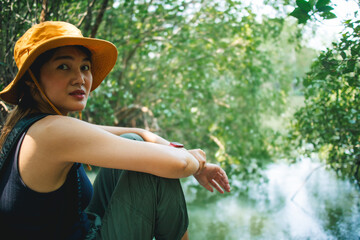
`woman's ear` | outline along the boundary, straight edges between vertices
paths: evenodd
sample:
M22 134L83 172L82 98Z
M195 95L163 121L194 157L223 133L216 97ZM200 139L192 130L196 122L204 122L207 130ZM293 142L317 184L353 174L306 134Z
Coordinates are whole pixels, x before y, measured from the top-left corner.
M31 91L32 90L36 88L36 86L34 82L30 80L26 80L25 83L29 88L30 86Z

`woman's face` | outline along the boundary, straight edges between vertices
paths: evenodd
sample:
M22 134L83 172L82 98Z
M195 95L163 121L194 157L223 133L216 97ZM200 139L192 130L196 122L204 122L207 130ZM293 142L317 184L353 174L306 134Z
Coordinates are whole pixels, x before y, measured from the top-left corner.
M42 66L40 70L40 84L46 95L49 99L59 110L62 114L66 115L70 112L75 111L80 111L85 108L92 84L91 61L87 55L77 47L70 46L68 47L62 47L57 50L49 61Z

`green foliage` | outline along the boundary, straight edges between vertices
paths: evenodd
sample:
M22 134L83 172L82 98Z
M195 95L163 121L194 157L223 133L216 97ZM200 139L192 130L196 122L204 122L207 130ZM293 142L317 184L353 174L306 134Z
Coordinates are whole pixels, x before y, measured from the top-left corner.
M359 79L360 67L359 63L360 55L360 21L347 21L345 30L339 43L333 43L333 47L320 54L304 81L306 105L295 114L296 121L294 121L293 126L292 138L300 146L305 143L311 143L314 148L313 151L320 151L323 157L330 166L337 171L340 175L360 180L359 168L360 164L360 84Z
M266 164L272 162L275 152L274 146L278 133L264 123L270 115L282 114L288 92L303 67L298 59L299 53L294 50L299 46L301 32L297 25L291 25L282 18L270 18L263 16L261 21L257 20L257 16L250 7L245 7L239 0L217 1L198 0L134 1L110 1L95 37L106 39L114 43L118 47L119 57L117 63L112 72L98 89L92 93L86 109L83 113L84 120L100 124L139 127L143 127L156 132L170 140L182 142L189 148L203 148L207 153L209 161L220 163L232 177L242 179L258 178ZM68 21L80 27L86 37L93 34L92 26L96 25L96 16L101 8L101 1L68 1L49 1L47 19ZM36 23L39 15L26 19L30 23ZM36 6L41 10L41 3L36 2ZM22 16L25 10L15 13Z
M298 23L303 24L304 24L310 19L318 15L323 19L331 19L336 18L336 15L332 12L331 12L334 8L330 6L331 2L330 0L308 0L310 1L302 0L296 0L296 4L297 6L290 14L290 16L292 16L298 19Z
M98 35L115 43L119 51L119 60L113 72L99 89L94 92L84 115L91 121L124 126L137 126L151 129L168 139L183 142L187 148L202 147L207 153L209 160L221 164L232 177L242 179L257 178L261 175L261 171L272 159L274 151L271 150L277 135L274 130L264 125L264 116L281 113L284 109L285 99L299 67L296 50L298 29L296 25L290 25L280 18L272 19L264 17L262 22L258 22L254 13L236 1L218 2L200 1L189 3L185 1L167 1L166 4L158 2L147 3L120 1L119 5L108 10ZM100 106L102 114L96 114Z
M17 2L5 0L0 0L1 11L0 18L0 88L3 89L13 78L16 74L17 70L15 63L13 59L13 46L15 42L31 25L31 21L28 19L35 19L37 15L40 7L33 2L29 3L25 1L17 1Z

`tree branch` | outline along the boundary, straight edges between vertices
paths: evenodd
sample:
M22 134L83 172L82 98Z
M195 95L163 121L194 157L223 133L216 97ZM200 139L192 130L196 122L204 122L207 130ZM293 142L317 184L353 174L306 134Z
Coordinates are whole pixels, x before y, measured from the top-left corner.
M43 0L42 5L42 9L40 17L40 22L42 22L46 21L47 16L47 12L48 4L47 0Z
M83 23L86 17L91 16L91 11L94 5L95 1L96 0L92 0L88 5L86 13L84 14L80 20L77 25L78 28L80 28L80 27Z
M96 18L96 20L91 32L90 37L94 38L102 21L104 14L105 11L108 5L108 0L103 0L102 5L98 14Z

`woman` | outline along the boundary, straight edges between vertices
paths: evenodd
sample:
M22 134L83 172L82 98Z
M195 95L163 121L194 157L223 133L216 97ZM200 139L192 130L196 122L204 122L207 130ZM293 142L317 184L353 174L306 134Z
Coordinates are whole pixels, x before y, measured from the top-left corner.
M101 226L96 238L110 239L187 239L188 218L183 193L178 179L192 175L209 191L213 191L213 187L222 193L230 190L226 173L216 165L206 163L206 155L201 149L187 150L177 143L172 143L148 131L141 129L100 126L87 123L67 116L70 112L81 111L85 108L90 91L94 90L112 69L116 61L117 55L116 47L109 42L97 39L85 38L75 26L64 22L44 22L31 27L15 44L14 56L19 70L15 78L0 94L0 99L16 106L10 114L3 128L0 143L3 146L7 144L7 136L17 121L31 114L48 113L49 115L35 122L22 136L13 151L0 183L0 227L4 237L8 234L13 239L79 239L90 238L99 225L97 217L101 218ZM81 164L87 164L102 167L95 181L93 190Z

